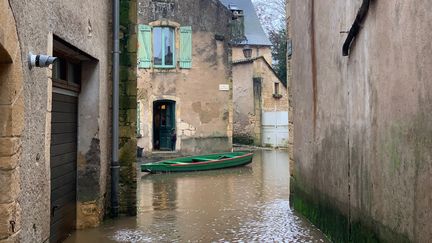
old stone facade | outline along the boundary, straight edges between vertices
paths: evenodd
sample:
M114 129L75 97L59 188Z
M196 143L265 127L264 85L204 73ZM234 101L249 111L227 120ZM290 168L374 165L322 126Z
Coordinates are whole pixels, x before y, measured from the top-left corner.
M232 143L232 91L229 40L229 22L231 18L231 12L218 1L171 0L167 1L140 0L138 12L139 28L140 33L139 42L138 88L139 128L138 146L144 148L144 153L164 150L185 153L195 153L230 150Z
M109 85L109 47L110 31L109 27L111 8L106 1L28 1L0 0L0 7L0 107L0 192L0 242L44 242L50 239L54 241L63 237L57 227L61 227L63 218L57 216L64 214L73 229L98 225L102 218L106 191L107 166L109 159ZM27 59L29 52L37 54L63 54L61 63L69 65L69 76L64 73L65 69L59 66L53 71L49 68L37 68L29 69ZM63 204L64 200L71 203ZM68 128L68 135L64 134Z
M233 69L233 96L234 102L233 139L235 143L246 144L251 144L262 146L287 147L288 143L288 93L286 85L277 76L271 66L272 62L271 44L262 27L251 0L221 0L228 9L239 9L242 16L237 20L244 30L240 32L245 36L237 38L237 41L233 43L232 51Z
M280 113L287 116L288 106L288 92L287 88L284 84L277 76L270 65L264 57L259 57L245 59L233 62L234 122L233 126L234 130L234 141L243 144L254 144L260 146L273 146L286 147L288 142L288 134L283 135L283 131L273 130L278 118L287 120L288 117L279 117ZM288 127L286 122L285 129L287 132ZM269 121L262 120L268 117ZM284 128L282 123L280 127Z
M331 2L312 0L291 0L290 4L293 45L292 74L292 89L294 105L294 149L295 171L291 200L295 208L308 217L336 242L429 242L432 237L432 139L432 67L432 32L424 30L430 29L432 2L427 0L403 1L351 1L339 0ZM348 49L347 56L343 56L342 48L348 36L345 32L350 30L357 16L364 14L358 34Z
M137 160L136 155L137 142L136 135L137 107L137 72L136 68L137 62L137 0L121 0L120 3L121 8L120 15L120 73L119 77L120 81L119 94L120 105L119 110L119 156L120 172L119 185L120 189L119 194L119 213L131 216L136 215L137 211L136 204L136 186L137 175L136 164Z
M0 118L0 243L4 240L18 241L19 233L21 229L21 205L19 201L20 191L20 171L19 162L21 158L22 142L22 131L24 123L24 114L23 79L22 66L20 55L20 47L18 39L15 20L11 9L7 1L0 1L0 22L3 23L0 29L0 110L1 115Z
M272 58L271 49L270 45L251 45L247 44L252 50L251 54L251 58L262 57L260 56L264 57L267 62L267 63L272 64ZM244 49L245 44L237 44L232 47L232 58L233 62L243 60L245 59L244 53L243 49Z

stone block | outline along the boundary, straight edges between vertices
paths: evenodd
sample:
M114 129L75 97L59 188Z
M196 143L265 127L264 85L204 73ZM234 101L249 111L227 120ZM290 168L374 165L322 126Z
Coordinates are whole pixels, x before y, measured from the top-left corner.
M137 52L137 43L136 45L137 41L138 43L137 36L136 34L131 34L129 38L127 47L127 51L131 53Z
M13 156L1 157L0 158L0 170L11 170L16 168L18 163L19 158L18 154L17 154Z
M95 200L96 201L82 202L78 202L77 205L77 229L83 229L91 227L98 227L102 219L103 213L103 209L102 205Z
M20 237L19 239L20 233L20 231L19 231L14 234L5 239L1 240L0 239L0 243L19 243L20 241Z
M14 137L12 138L0 138L0 157L5 157L13 155L17 153L21 145L21 140L18 138Z
M20 187L19 182L19 176L18 171L19 170L15 169L14 170L2 171L0 169L0 203L11 203L15 201L18 195Z
M21 135L24 122L24 108L22 95L20 95L13 105L4 105L0 106L0 114L2 114L0 117L0 137L11 136L19 136Z
M12 132L12 136L21 136L24 125L24 100L22 92L13 105L12 110L13 114L12 115L12 122L11 126Z
M130 127L131 126L121 126L119 127L119 131L120 137L130 138L133 137L137 136L135 134L135 129Z
M12 125L12 107L9 105L0 105L0 114L2 114L0 117L0 136L11 136L12 134L11 123Z
M8 66L2 67L2 70L0 70L0 105L11 104L16 99L17 95L20 91L21 85L21 73L18 72L22 71L19 68L15 67L17 65L12 65Z
M1 204L0 205L0 242L18 242L16 241L9 241L15 238L15 234L19 231L21 227L20 224L20 209L19 204L15 203Z

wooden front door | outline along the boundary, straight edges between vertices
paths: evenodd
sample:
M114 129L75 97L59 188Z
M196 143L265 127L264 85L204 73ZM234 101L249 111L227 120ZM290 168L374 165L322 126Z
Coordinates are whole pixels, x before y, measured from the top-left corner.
M172 137L175 132L175 101L158 101L154 103L154 133L153 131L154 137L154 148L157 150L162 150L166 151L175 150Z

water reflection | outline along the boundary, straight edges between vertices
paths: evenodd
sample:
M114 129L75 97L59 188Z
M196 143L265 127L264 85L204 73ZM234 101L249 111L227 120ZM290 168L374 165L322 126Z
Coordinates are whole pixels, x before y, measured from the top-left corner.
M294 213L289 206L289 172L288 153L281 151L256 151L252 164L244 167L212 171L185 173L159 174L139 174L138 187L138 216L134 218L124 218L106 223L97 229L80 231L69 237L68 242L86 242L103 239L104 242L182 242L187 241L198 242L238 242L247 241L266 242L270 241L285 242L326 242L324 236L312 226Z

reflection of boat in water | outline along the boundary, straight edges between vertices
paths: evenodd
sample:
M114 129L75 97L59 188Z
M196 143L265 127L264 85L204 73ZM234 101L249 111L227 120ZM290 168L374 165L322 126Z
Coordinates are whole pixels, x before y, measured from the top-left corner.
M198 177L202 178L213 177L236 177L239 175L246 175L254 173L252 167L248 166L241 167L234 167L221 170L198 171L194 173L164 173L162 178L159 174L153 174L143 173L140 180L150 180L154 182L160 181L165 182L172 180L187 178L194 178Z
M231 152L229 153L225 153L205 155L185 157L162 161L153 163L143 164L141 166L141 171L144 172L156 173L167 172L179 172L194 171L211 170L218 169L241 166L248 164L252 162L253 153L249 152Z

